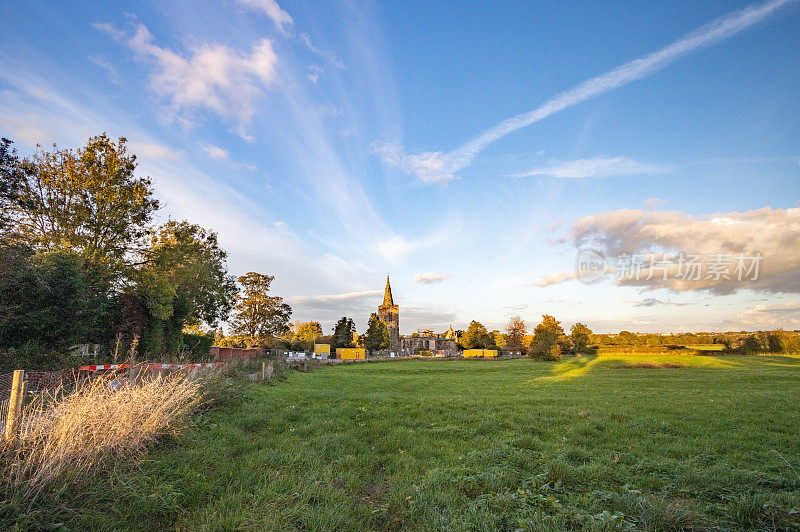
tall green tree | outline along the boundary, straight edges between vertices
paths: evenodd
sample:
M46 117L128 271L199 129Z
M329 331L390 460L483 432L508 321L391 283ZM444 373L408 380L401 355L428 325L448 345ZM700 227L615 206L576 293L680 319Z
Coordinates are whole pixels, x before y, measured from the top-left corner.
M553 316L547 315L543 315L543 321L534 329L534 336L531 342L529 356L542 360L559 360L562 355L562 349L559 343L565 336L559 321L555 320Z
M141 252L140 266L134 277L136 281L136 289L145 306L147 312L142 349L153 355L159 355L165 352L173 356L182 349L182 329L186 323L204 322L214 328L219 321L227 319L234 303L237 290L234 278L227 273L226 253L219 247L216 234L208 231L197 225L184 222L169 221L151 234L150 245Z
M474 320L472 320L467 330L462 336L461 340L465 348L470 349L486 349L494 345L494 338L487 330L485 326Z
M351 347L353 342L353 336L356 330L354 322L351 318L345 317L341 317L333 328L333 334L331 338L331 348L334 349Z
M588 327L581 323L577 323L570 328L570 336L573 350L577 354L583 355L592 353L594 350L590 344L592 332Z
M527 333L526 325L523 319L519 316L513 316L509 321L506 328L506 348L511 351L515 351L524 352L526 348L524 344L524 338Z
M322 336L322 329L320 323L315 321L301 323L299 322L294 324L293 338L294 342L300 345L304 349L311 349L311 348L318 338Z
M235 316L232 326L233 333L247 337L253 344L265 347L272 344L275 339L289 331L289 321L292 311L291 307L283 301L281 297L269 295L270 286L275 277L254 272L250 272L238 279L242 289L237 302Z
M64 350L72 345L80 343L103 343L110 340L109 330L113 327L108 318L116 301L97 292L86 280L80 256L63 252L35 254L23 247L2 245L0 249L0 349L20 346L31 341L44 350Z
M375 351L388 348L390 344L390 339L387 325L384 321L380 320L376 313L372 313L369 319L369 323L368 328L363 337L364 346L371 355Z
M120 280L125 270L126 260L130 253L139 247L147 233L153 212L159 207L154 197L150 178L135 178L136 156L127 152L126 138L120 138L116 143L104 134L90 138L86 146L75 151L59 149L54 145L52 152L39 148L33 158L22 160L22 181L19 188L19 199L13 213L21 241L36 250L48 252L67 251L80 255L96 286L107 287Z
M14 218L13 213L22 207L21 198L21 191L23 183L31 177L25 174L30 171L30 167L23 165L12 146L12 141L3 137L0 141L0 244L5 243L12 226Z

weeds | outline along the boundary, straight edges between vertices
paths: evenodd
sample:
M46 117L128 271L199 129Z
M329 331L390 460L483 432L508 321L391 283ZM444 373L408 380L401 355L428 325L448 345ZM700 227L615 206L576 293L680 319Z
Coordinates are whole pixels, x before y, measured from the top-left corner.
M6 444L2 450L2 465L8 496L24 498L31 502L45 490L59 492L70 483L89 475L99 469L135 455L160 436L177 432L185 418L200 402L199 382L178 374L174 374L120 384L111 376L103 376L84 383L74 393L68 394L59 391L54 394L41 395L25 408L23 430L17 445Z

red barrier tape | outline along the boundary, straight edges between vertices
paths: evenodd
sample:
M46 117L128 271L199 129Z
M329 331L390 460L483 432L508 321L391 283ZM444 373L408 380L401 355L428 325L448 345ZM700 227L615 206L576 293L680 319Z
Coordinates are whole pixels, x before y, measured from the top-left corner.
M227 364L223 362L224 363L192 363L180 364L158 363L150 363L145 365L145 369L152 370L167 369L171 370L197 368L218 367L223 367ZM126 363L126 364L89 365L76 368L80 371L118 370L130 369L131 365Z

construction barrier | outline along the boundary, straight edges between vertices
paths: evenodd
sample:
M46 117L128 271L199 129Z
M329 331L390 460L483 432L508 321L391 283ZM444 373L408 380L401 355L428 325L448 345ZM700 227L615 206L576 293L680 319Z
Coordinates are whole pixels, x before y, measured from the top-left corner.
M463 351L463 357L466 358L475 357L490 358L497 357L498 353L497 350L481 349L468 349Z
M365 359L366 352L364 348L336 348L336 354L337 358L342 359Z
M81 366L77 368L80 371L91 371L93 372L101 370L120 370L129 369L132 365L125 363L127 364L118 364L96 365L91 365Z

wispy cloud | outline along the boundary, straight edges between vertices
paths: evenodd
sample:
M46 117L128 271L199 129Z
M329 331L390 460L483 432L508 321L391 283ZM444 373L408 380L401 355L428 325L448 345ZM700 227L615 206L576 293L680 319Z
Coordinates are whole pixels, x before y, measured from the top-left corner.
M782 328L787 329L795 329L800 328L800 302L785 302L787 303L768 305L757 305L738 314L732 319L726 320L726 322L738 328L744 327L749 328L772 329Z
M548 274L535 281L527 283L523 286L532 287L545 287L563 283L578 278L577 274L573 272L564 271L555 273Z
M221 160L227 160L229 156L227 151L219 147L210 144L206 144L201 147L204 152L210 157L214 159Z
M547 166L534 169L521 173L512 175L516 177L549 176L560 178L583 178L651 174L659 174L669 172L672 167L638 161L630 158L622 157L602 157L565 161L550 161Z
M95 22L97 23L92 23L92 27L99 31L107 34L116 40L121 41L125 39L125 33L121 30L117 28L111 23L107 23Z
M335 309L344 308L361 303L372 303L374 299L377 307L378 302L376 299L384 293L379 290L372 290L368 291L358 291L335 294L327 294L308 296L297 295L286 298L290 303L295 305L318 309Z
M103 58L99 56L93 56L89 58L93 63L101 68L107 72L111 81L115 84L121 84L119 74L114 66L110 62Z
M373 147L373 152L379 155L384 163L400 168L407 173L416 175L420 180L426 183L446 183L454 179L454 175L445 169L445 162L442 152L426 152L408 155L402 146L396 143L375 143Z
M133 141L128 144L130 151L134 153L138 156L156 160L160 159L171 160L177 159L182 154L178 151L165 145L145 142L139 142Z
M645 199L645 206L650 209L654 209L661 206L665 205L667 202L664 200L658 198L652 197Z
M415 174L425 182L448 182L457 171L471 164L475 157L488 146L504 136L540 121L558 112L645 77L665 67L675 60L696 50L726 39L760 22L793 0L774 0L763 4L753 5L719 18L665 47L644 57L629 62L611 71L586 81L577 86L555 96L536 109L507 119L480 134L460 147L448 153L436 152L426 152L415 155L402 154L399 159L405 172Z
M226 46L205 44L191 49L189 55L185 57L177 52L154 44L154 37L143 24L139 24L133 36L127 40L127 45L136 53L138 58L155 66L150 76L150 86L154 92L166 100L169 120L179 119L186 124L191 123L191 115L196 109L209 110L235 123L237 133L244 138L249 139L246 129L255 113L255 100L276 81L276 66L278 59L268 38L255 43L250 53L244 53ZM108 31L105 24L96 24L95 27ZM117 35L118 30L111 34Z
M437 284L452 276L450 273L440 274L435 274L431 272L414 275L413 280L414 283L427 284Z
M293 25L293 20L291 16L279 6L275 0L239 0L239 3L255 11L260 12L268 16L272 21L278 31L284 36L288 36Z
M661 300L656 298L645 298L641 300L629 301L637 307L654 307L660 305L687 306L689 303L681 303Z
M344 68L344 64L332 53L322 50L316 47L312 42L310 36L306 33L301 33L300 38L303 43L309 51L327 60L337 67L340 68Z

